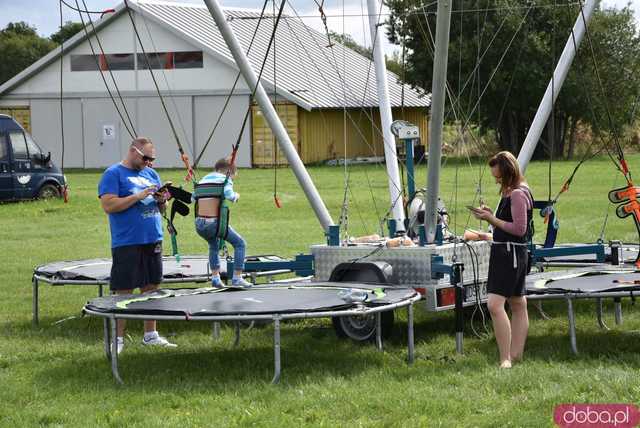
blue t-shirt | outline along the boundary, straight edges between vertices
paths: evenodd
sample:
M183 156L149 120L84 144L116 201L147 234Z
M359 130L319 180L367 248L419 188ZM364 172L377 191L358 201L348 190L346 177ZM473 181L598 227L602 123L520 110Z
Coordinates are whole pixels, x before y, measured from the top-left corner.
M129 245L137 245L154 243L162 240L163 236L161 215L154 197L150 195L146 198L137 202L126 210L108 214L111 234L111 247L114 248ZM161 180L156 171L151 168L147 167L139 171L128 168L119 163L106 169L98 186L98 196L100 197L105 194L111 194L121 197L126 197L139 192L150 186L161 187Z

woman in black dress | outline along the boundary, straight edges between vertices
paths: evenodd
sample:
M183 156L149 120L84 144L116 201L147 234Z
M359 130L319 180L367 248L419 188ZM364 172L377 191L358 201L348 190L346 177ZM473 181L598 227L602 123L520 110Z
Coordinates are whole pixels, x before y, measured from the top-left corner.
M487 206L476 209L472 212L476 218L487 221L493 226L493 240L491 248L487 288L488 294L488 308L492 319L500 356L500 368L510 368L513 361L520 360L523 354L528 330L528 315L525 295L525 278L528 268L527 242L532 232L531 228L533 201L531 193L521 174L517 160L510 152L504 151L495 155L489 162L492 174L500 186L501 199L495 214ZM510 321L505 308L505 303L509 304L512 316Z

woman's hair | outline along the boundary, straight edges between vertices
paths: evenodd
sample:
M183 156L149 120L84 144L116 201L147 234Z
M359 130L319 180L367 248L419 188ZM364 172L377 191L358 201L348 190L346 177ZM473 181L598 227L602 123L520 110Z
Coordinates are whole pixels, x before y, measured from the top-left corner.
M222 158L217 161L216 162L214 166L214 170L218 172L230 173L230 175L234 175L236 172L236 166L231 164L231 159L229 158Z
M512 190L518 187L524 180L524 178L521 173L517 159L515 158L513 154L507 151L501 151L495 155L489 160L488 165L491 167L497 167L500 174L501 187L500 192L502 193L508 190Z

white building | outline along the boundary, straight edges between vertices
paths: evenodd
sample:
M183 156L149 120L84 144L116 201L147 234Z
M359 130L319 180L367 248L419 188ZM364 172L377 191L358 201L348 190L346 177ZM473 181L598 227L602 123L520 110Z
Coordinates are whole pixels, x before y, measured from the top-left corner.
M65 167L101 168L120 160L126 152L132 133L149 137L156 143L157 167L181 167L175 140L146 63L143 47L153 65L154 73L181 142L192 159L200 152L222 110L239 71L205 6L152 1L129 1L131 15L142 40L142 46L138 42L124 3L95 23L97 39L88 25L90 40L81 32L65 43L62 58L63 100L65 143ZM374 116L379 124L374 69L368 59L336 43L333 48L327 47L327 36L308 27L292 17L281 20L276 35L276 57L270 52L261 81L274 99L303 161L312 162L343 155L343 135L348 134L349 156L363 155L382 154L382 141L368 117ZM0 87L0 110L20 113L20 118L31 131L36 141L59 163L61 159L60 80L61 49L56 49ZM226 111L200 164L209 165L217 159L228 154L239 133L246 110L252 108L249 122L243 134L237 160L240 167L270 164L274 143L257 107L251 106L248 85L240 78ZM272 32L273 18L258 20L259 12L228 10L226 14L246 52L257 25L256 38L249 55L255 71L259 70ZM428 96L423 96L406 85L398 84L398 77L389 72L388 79L392 107L404 107L406 119L419 123L426 137ZM122 106L111 76L115 79L126 108ZM106 91L104 78L113 95L113 100Z

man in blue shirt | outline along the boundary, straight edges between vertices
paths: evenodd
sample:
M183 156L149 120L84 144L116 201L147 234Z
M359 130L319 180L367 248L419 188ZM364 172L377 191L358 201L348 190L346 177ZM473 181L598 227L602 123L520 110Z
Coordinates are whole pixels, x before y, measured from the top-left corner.
M98 193L103 210L108 214L111 234L112 262L110 289L117 294L132 294L137 287L143 293L157 289L163 278L162 267L162 241L163 235L161 213L165 208L166 197L157 191L161 186L160 176L151 167L155 157L155 148L148 138L137 138L131 143L125 159L105 170L98 186ZM143 344L170 347L176 347L158 334L155 320L145 320ZM117 326L117 353L121 352L124 346L124 337L125 321L120 319Z

